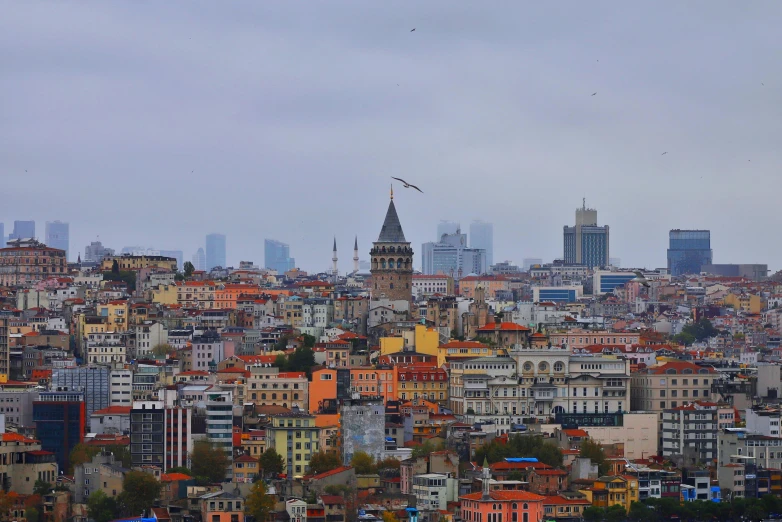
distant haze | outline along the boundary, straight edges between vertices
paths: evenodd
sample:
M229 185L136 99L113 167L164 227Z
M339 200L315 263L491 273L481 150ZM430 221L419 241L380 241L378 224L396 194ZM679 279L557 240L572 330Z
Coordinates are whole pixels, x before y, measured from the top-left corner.
M47 219L69 221L71 258L97 236L111 248L135 245L182 251L188 261L210 232L226 233L228 265L251 259L262 266L264 237L285 241L302 269L328 270L336 235L341 271L351 270L353 239L357 234L362 260L377 237L387 207L390 175L418 184L424 195L395 183L396 207L419 268L421 243L434 240L440 219L460 222L464 231L475 218L494 223L494 261L562 257L562 226L571 224L583 196L598 212L599 225L610 224L611 257L621 257L623 266L664 267L669 228L710 228L715 262L765 263L779 269L779 191L782 168L782 3L777 1L603 2L374 2L358 1L266 2L256 1L45 2L14 0L3 3L0 19L0 216L8 235L14 219L35 219L40 237Z

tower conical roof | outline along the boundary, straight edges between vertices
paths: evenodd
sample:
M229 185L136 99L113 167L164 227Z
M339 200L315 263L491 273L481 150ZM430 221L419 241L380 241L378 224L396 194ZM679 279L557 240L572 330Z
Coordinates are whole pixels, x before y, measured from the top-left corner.
M377 242L396 243L407 243L392 199L390 202L384 222Z

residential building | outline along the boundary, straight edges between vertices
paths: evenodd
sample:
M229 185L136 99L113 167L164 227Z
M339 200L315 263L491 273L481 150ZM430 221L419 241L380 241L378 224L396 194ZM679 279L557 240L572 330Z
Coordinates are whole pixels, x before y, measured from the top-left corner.
M481 300L479 295L483 295L486 299L498 299L501 294L507 294L511 292L511 282L508 277L501 275L469 275L459 280L457 294L469 299Z
M110 371L110 406L115 406L130 407L132 404L133 378L133 370L114 369Z
M591 268L609 266L609 226L597 226L597 210L586 207L585 200L582 208L576 209L575 226L571 227L564 226L564 263L580 264Z
M268 448L274 448L276 452L282 456L285 462L287 477L305 476L309 471L309 464L311 456L319 451L319 434L320 428L316 427L315 416L296 410L289 413L284 413L273 415L270 423L266 428Z
M259 461L257 457L253 457L245 454L233 459L233 483L253 483L255 478L259 474L260 466Z
M199 247L195 254L193 254L192 259L192 263L195 271L206 271L206 256L205 252L203 248Z
M177 262L175 258L161 256L159 255L140 255L125 254L117 256L107 256L102 259L100 267L102 271L111 271L115 260L120 271L127 271L138 270L151 267L159 268L171 271L176 271L177 267Z
M747 432L778 438L781 436L780 431L780 424L782 421L782 410L775 408L769 408L756 407L745 409L745 420ZM727 427L734 427L732 426L724 426Z
M433 294L440 294L444 296L449 296L454 294L454 280L450 275L438 274L427 275L421 274L416 274L412 276L413 294L416 297L429 296Z
M92 493L100 490L108 497L116 499L123 491L123 483L125 474L130 470L122 467L122 463L116 461L112 452L102 451L93 457L91 461L74 466L73 498L74 502L80 504L85 504Z
M630 332L598 330L571 329L567 331L562 331L552 332L549 337L551 345L562 346L563 344L571 349L583 348L594 345L623 345L628 346L640 343L640 334L636 332Z
M188 466L189 462L189 456L193 448L193 442L191 429L192 421L192 408L167 407L163 401L135 401L130 413L131 421L130 435L131 439L131 459L134 466L150 465L159 466L164 473L168 468ZM209 436L210 418L207 405L207 436Z
M69 256L69 223L65 223L57 220L52 222L47 221L45 227L45 242L48 246L65 251L66 262Z
M684 405L664 410L662 417L662 456L670 458L681 455L686 465L696 465L709 464L716 458L717 450L717 424L718 409L716 404L698 401Z
M622 507L629 513L632 502L638 502L639 496L639 483L638 478L630 475L618 475L612 476L600 477L591 488L580 490L595 507L607 508L617 505Z
M205 392L206 420L206 432L207 440L215 446L221 448L230 456L232 452L233 440L232 442L233 430L232 426L233 418L233 396L231 391L214 391L210 389Z
M395 365L394 370L396 374L395 379L397 386L397 397L402 401L421 398L446 406L448 399L448 374L443 368L426 364L411 364L407 365Z
M470 248L478 250L485 250L486 266L491 266L494 264L493 259L493 248L494 244L493 239L493 224L479 220L471 222L470 229Z
M244 500L243 498L224 491L218 491L205 494L200 497L201 520L205 522L240 522L245 519L244 510Z
M163 323L155 321L145 321L141 324L135 326L136 340L136 357L140 358L149 356L156 345L168 344L168 329Z
M309 383L304 372L280 372L278 367L274 367L270 365L253 365L248 367L250 373L246 387L246 400L261 406L281 406L285 408L299 408L303 410L307 409L309 403L308 392Z
M422 511L447 511L449 502L457 502L459 488L458 479L447 474L432 473L413 475L413 494L416 498L416 508Z
M54 277L59 277L67 275L67 263L64 251L50 247L33 239L29 240L18 239L8 242L7 248L0 248L0 286L17 286L31 283Z
M216 365L225 358L223 338L214 330L208 330L201 335L194 336L192 342L192 368L195 370L203 370L216 369Z
M54 453L42 450L41 442L13 432L1 432L0 437L0 483L4 491L11 492L21 495L32 495L37 480L43 480L50 483L54 483L58 476L58 467Z
M699 274L704 265L711 265L713 253L710 244L710 230L685 230L675 229L669 231L669 247L667 253L667 267L670 274L675 277L690 274Z
M442 274L458 280L469 274L479 275L488 272L488 265L485 250L467 247L467 235L458 230L456 234L443 235L438 242L430 242L422 244L422 273L429 275Z
M60 388L84 391L85 418L88 422L84 425L89 428L91 424L89 420L94 412L110 406L110 376L111 370L107 367L82 366L75 368L55 368L52 373L51 384L53 389Z
M52 391L41 391L37 401L33 401L33 420L35 424L37 436L41 443L41 449L55 454L58 467L62 470L69 469L69 457L74 447L83 441L87 419L85 404L85 391L72 390L66 387L53 387Z
M88 334L85 346L85 351L86 359L88 364L106 364L119 363L124 364L127 359L126 354L125 335L115 331L95 333Z
M130 419L131 405L126 406L112 406L93 412L90 418L90 429L92 433L101 434L129 434L131 426Z
M767 264L705 264L701 266L700 272L723 277L741 277L756 281L761 281L767 279L769 270Z
M342 439L343 464L348 465L356 452L362 451L368 454L378 461L383 460L385 451L385 408L382 399L359 399L354 397L343 401L340 411L340 424Z
M206 271L209 271L216 267L226 268L226 236L223 234L214 233L206 236Z
M9 240L36 239L35 226L35 221L31 220L26 221L24 220L15 220L13 230L8 238Z
M12 318L9 316L0 316L0 381L7 382L10 375L10 360L9 337L9 322Z

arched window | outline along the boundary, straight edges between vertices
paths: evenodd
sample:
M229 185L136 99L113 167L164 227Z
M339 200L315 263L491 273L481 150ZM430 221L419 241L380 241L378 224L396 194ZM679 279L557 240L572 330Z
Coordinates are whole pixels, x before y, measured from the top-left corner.
M261 395L261 399L264 400L268 397L267 396L266 393L262 393Z
M554 364L554 371L557 372L563 372L564 370L564 364L561 362L559 361Z
M540 362L538 368L540 372L546 372L548 369L548 364L545 362Z
M386 267L386 260L383 258L382 257L380 261L381 269L385 269Z
M402 258L399 258L397 261L397 267L398 269L402 269L403 267L403 262Z
M271 395L272 400L276 400L277 399L277 395L276 393L272 393L272 397Z

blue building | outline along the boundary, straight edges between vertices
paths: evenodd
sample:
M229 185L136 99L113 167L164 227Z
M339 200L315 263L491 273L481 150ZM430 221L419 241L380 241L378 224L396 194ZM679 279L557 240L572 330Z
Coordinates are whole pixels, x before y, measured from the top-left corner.
M592 268L609 266L609 226L597 226L597 210L585 207L585 201L582 208L576 209L576 215L575 226L563 228L564 252L564 262L568 264L579 264Z
M667 265L669 272L672 276L679 276L689 274L699 274L703 265L711 265L713 255L710 244L710 230L682 230L676 229L669 232L669 247L667 251Z
M565 286L559 287L533 287L533 300L536 302L552 302L556 303L567 302L574 302L578 300L582 293L581 287Z
M47 221L45 227L45 244L50 247L60 249L66 251L66 262L69 258L69 223L58 221L51 222Z
M216 267L226 268L226 236L223 234L214 233L206 236L206 270L209 271Z
M85 395L83 391L66 388L55 388L51 391L40 392L39 399L33 402L33 418L36 428L36 438L40 440L42 449L55 454L59 470L69 470L69 457L74 447L83 441L85 433L86 416Z
M595 271L593 278L593 295L600 295L612 292L616 288L624 286L628 282L636 278L635 274L631 272Z
M264 239L264 264L265 268L276 270L279 275L295 268L295 259L290 256L290 252L289 245L279 241L271 239Z

